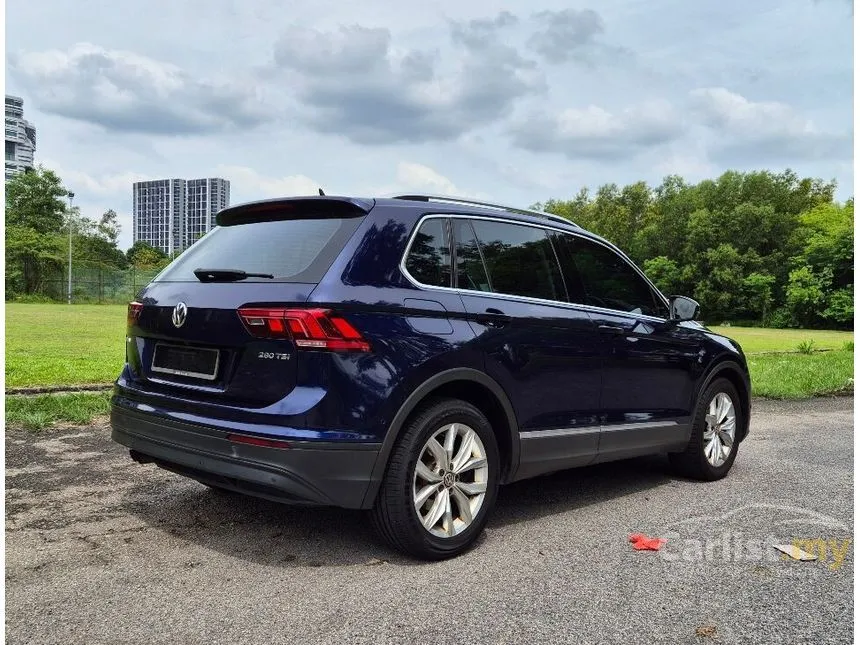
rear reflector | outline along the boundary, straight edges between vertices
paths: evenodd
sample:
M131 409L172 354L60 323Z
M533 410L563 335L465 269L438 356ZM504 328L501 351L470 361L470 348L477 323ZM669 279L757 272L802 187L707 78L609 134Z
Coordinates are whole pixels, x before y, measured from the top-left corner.
M140 316L143 306L143 304L135 301L128 303L127 318L127 325L130 327L135 324L138 320Z
M355 351L366 352L370 351L370 345L347 320L331 311L324 309L239 308L238 313L249 332L255 337L275 339L279 338L292 339L297 348L337 351Z
M286 449L290 448L290 442L278 440L271 440L253 436L233 434L228 434L226 438L230 442L271 448Z

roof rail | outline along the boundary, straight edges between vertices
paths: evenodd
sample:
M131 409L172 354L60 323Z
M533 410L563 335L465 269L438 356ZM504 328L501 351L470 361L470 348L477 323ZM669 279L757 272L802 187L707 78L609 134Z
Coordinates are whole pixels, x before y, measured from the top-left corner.
M392 198L396 199L431 202L431 201L457 204L472 205L501 210L513 213L532 216L539 217L579 227L576 223L564 217L546 212L520 208L494 203L448 196L416 194L399 195Z

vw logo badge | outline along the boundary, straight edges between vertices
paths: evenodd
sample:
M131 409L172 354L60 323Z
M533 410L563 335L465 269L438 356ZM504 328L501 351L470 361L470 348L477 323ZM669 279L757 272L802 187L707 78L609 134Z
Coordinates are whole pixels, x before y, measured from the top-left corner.
M179 328L183 326L186 320L187 314L187 308L186 303L179 301L173 310L172 315L172 321L175 327Z

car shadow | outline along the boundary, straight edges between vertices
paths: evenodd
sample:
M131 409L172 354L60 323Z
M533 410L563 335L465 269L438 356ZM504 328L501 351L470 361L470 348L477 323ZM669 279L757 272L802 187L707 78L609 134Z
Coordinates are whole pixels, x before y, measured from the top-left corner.
M514 483L501 487L495 511L488 524L490 528L525 522L590 506L683 480L672 474L666 456L654 455L567 470Z
M403 556L384 545L376 535L366 512L332 508L295 507L241 495L215 492L193 481L172 477L169 484L154 494L150 486L133 487L126 492L124 507L149 525L175 537L230 556L258 564L281 567L298 566L322 567L353 565L375 566L384 562L403 565L421 565L420 561ZM674 481L664 456L640 458L570 470L502 486L488 529L493 529L574 510L661 486ZM477 546L487 538L483 535Z

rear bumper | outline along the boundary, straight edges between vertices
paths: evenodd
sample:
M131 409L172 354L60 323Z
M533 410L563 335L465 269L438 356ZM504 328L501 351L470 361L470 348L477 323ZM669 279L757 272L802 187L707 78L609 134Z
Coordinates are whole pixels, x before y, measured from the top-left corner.
M182 422L113 405L111 411L112 439L129 448L134 459L144 463L151 463L205 483L284 503L339 506L346 508L361 508L371 480L371 474L380 449L380 444L339 443L308 441L290 441L290 448L280 449L233 443L226 439L227 431L218 428Z

